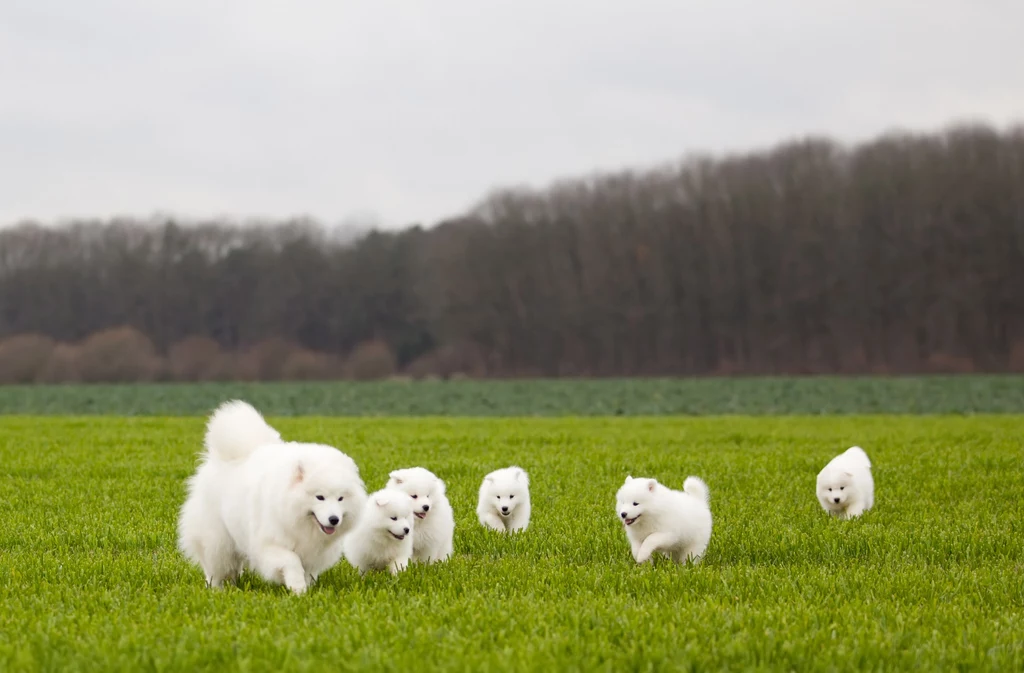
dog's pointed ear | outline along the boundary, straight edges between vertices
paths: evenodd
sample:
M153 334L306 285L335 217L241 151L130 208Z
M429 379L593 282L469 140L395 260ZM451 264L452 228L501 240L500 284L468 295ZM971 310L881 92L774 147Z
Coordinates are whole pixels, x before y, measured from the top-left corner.
M303 480L305 475L305 471L303 466L300 462L296 466L293 475L292 482L292 486L300 484Z
M631 475L627 475L626 479L625 477L625 482L628 483L632 481L633 481L633 477Z
M844 471L844 475L845 475L850 478L851 478L854 476L852 472L846 471Z
M375 498L375 504L379 507L383 507L387 505L390 501L390 500L386 495L382 495Z
M494 478L490 476L486 476L488 477L485 477L485 481L492 483L494 483Z
M390 473L389 476L394 482L397 486L403 483L403 481L399 476L399 471L395 470Z
M521 468L517 468L515 472L515 478L517 481L521 481L523 476L524 476L524 472Z
M649 491L653 492L655 489L657 485L657 481L654 479L650 479L648 480L648 484L647 486Z

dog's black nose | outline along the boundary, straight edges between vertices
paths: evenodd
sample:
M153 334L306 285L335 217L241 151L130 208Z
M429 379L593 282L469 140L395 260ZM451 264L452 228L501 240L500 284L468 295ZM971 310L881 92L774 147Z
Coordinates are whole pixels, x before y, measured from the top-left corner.
M508 507L506 506L504 506L501 508L503 513L508 511Z
M408 534L410 530L408 527L405 527L404 529L403 527L404 533Z
M425 512L429 511L430 507L429 505L423 505L421 509Z
M621 518L625 519L627 515L627 513L625 512L621 512L620 514Z
M329 523L333 526L338 524L340 520L339 517L335 516L330 516L328 520L329 520Z
M835 497L834 500L835 503L839 503L840 502L840 498L839 497Z

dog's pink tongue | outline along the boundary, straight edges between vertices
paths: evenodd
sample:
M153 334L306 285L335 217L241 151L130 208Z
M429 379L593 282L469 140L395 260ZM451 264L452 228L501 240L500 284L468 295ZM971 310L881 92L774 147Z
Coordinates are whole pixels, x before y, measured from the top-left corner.
M332 527L322 527L323 531L327 534L330 535L334 533L336 528Z

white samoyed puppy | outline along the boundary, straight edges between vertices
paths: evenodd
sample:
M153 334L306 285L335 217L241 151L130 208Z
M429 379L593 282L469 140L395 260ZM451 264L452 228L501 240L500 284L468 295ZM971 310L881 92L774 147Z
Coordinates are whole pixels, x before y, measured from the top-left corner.
M369 495L358 524L344 540L344 554L349 563L363 574L370 570L387 570L395 575L406 568L413 553L414 522L413 509L414 502L409 495L397 489L386 488Z
M870 460L861 447L854 446L831 460L819 473L817 477L816 491L818 499L825 511L834 516L844 519L857 517L874 505L874 486Z
M352 529L366 500L365 488L354 460L340 451L327 445L285 442L252 405L238 400L223 403L209 418L205 438L205 447L197 472L187 481L188 495L179 516L179 546L184 555L203 569L208 586L219 589L225 581L235 581L244 567L250 568L270 582L283 584L299 595L324 571L340 561L343 536Z
M712 530L712 517L709 505L709 491L704 481L692 475L684 481L682 491L673 490L650 478L627 478L616 494L618 516L622 522L636 562L640 564L650 560L654 552L659 552L679 563L690 560L696 564L701 559L709 543Z
M525 530L528 526L531 514L528 474L521 468L514 465L491 472L485 477L480 488L477 512L480 523L487 527L500 532L512 532Z
M413 533L413 560L428 563L447 560L452 552L453 546L454 518L452 508L446 496L445 483L429 470L421 467L415 467L391 471L385 488L401 490L413 499L413 514L416 518Z

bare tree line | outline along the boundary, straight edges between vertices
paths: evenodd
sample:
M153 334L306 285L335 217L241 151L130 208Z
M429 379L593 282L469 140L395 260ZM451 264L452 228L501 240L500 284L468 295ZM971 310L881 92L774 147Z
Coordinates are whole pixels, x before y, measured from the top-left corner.
M661 168L568 180L539 191L508 189L491 194L470 212L428 229L368 233L353 241L307 220L244 228L224 222L180 223L168 219L76 222L56 227L23 224L0 231L0 338L20 335L18 361L25 362L26 337L54 340L46 352L85 345L97 332L149 343L147 377L242 377L246 378L375 377L405 370L414 375L569 376L967 371L1024 369L1024 130L965 125L934 134L892 134L850 148L822 138L791 142L767 151L724 157L694 157ZM90 380L133 378L133 374L67 374ZM226 368L213 362L228 355L246 363ZM51 375L22 371L18 379L59 379ZM180 357L183 350L207 353L208 360Z

